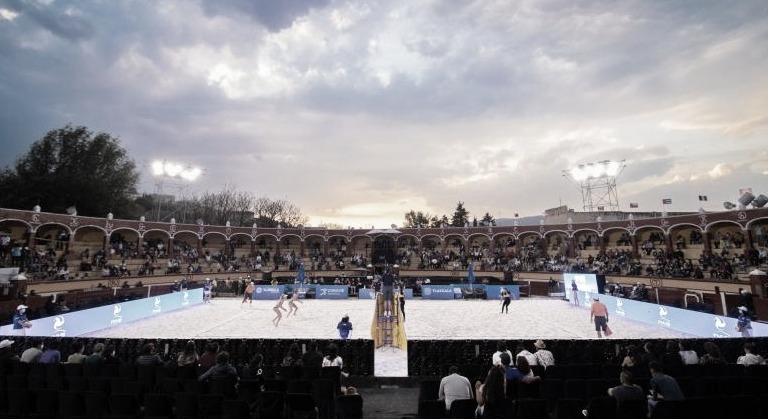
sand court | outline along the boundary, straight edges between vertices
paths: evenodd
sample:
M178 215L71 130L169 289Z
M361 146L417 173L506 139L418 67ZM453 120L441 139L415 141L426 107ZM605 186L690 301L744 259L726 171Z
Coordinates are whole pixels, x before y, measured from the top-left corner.
M350 339L369 339L374 310L374 300L300 300L297 313L287 316L285 311L278 326L273 325L275 300L256 300L250 304L234 298L214 298L211 302L121 325L85 335L89 337L113 338L230 339L286 339L297 338L338 339L336 326L343 315L348 314L353 325ZM407 300L405 307L405 329L408 340L519 339L597 339L587 308L571 306L566 300L547 298L527 298L513 301L508 313L500 314L500 302L484 300ZM622 318L612 318L609 323L615 334L608 339L683 338L695 338L695 336ZM384 377L407 376L407 354L405 350L384 347L376 350L374 375Z

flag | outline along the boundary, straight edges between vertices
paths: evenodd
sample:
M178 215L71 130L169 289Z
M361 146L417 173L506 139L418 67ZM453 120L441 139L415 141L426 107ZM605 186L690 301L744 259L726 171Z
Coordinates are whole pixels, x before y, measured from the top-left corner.
M664 205L668 205L672 204L672 200L668 198L664 199L663 198L662 202Z
M699 201L706 201L704 202L708 201L708 197L705 195L699 195L698 197Z
M630 208L639 208L639 204L635 202L633 202L629 204Z
M471 289L475 281L475 277L472 263L468 263L467 278L468 282L470 285L470 289Z
M303 285L305 281L305 272L304 265L300 264L298 269L297 276L297 282L301 285Z

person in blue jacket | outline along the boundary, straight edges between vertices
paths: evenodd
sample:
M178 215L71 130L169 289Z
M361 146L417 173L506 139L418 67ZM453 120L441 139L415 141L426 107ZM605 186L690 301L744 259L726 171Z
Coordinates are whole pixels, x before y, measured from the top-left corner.
M338 322L337 328L339 331L340 338L344 340L348 339L350 331L353 330L352 324L349 320L349 315L344 315L339 323Z

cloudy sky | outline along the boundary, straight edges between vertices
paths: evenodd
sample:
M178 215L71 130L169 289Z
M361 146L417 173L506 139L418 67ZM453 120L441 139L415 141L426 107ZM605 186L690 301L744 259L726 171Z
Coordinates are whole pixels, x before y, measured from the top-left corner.
M581 191L562 171L577 165L607 160L625 160L617 180L620 209L627 210L634 201L642 211L661 211L663 198L673 199L668 211L721 210L723 201L736 201L741 187L753 187L755 194L768 192L768 3L763 0L641 0L619 2L600 0L367 0L351 1L329 0L0 0L0 166L10 165L48 131L70 123L117 136L143 173L141 192L155 191L149 164L157 158L203 168L205 175L189 189L218 191L226 185L261 196L288 200L300 208L313 226L328 223L361 227L402 225L404 213L412 209L435 215L451 214L459 201L478 219L487 212L497 218L536 215L559 204L582 209Z

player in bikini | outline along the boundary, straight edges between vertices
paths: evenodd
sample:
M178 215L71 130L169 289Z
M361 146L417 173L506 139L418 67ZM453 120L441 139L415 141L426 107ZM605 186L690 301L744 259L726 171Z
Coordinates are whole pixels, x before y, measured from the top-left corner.
M282 294L273 309L275 311L276 315L276 316L273 320L273 324L277 327L279 323L279 322L282 318L282 315L281 310L283 311L287 311L283 306L284 302L286 301L287 297L285 294Z
M298 309L296 302L302 303L304 302L299 299L299 295L298 291L293 291L292 297L291 298L288 303L289 307L288 314L287 312L286 317L290 316L291 313L296 314Z

